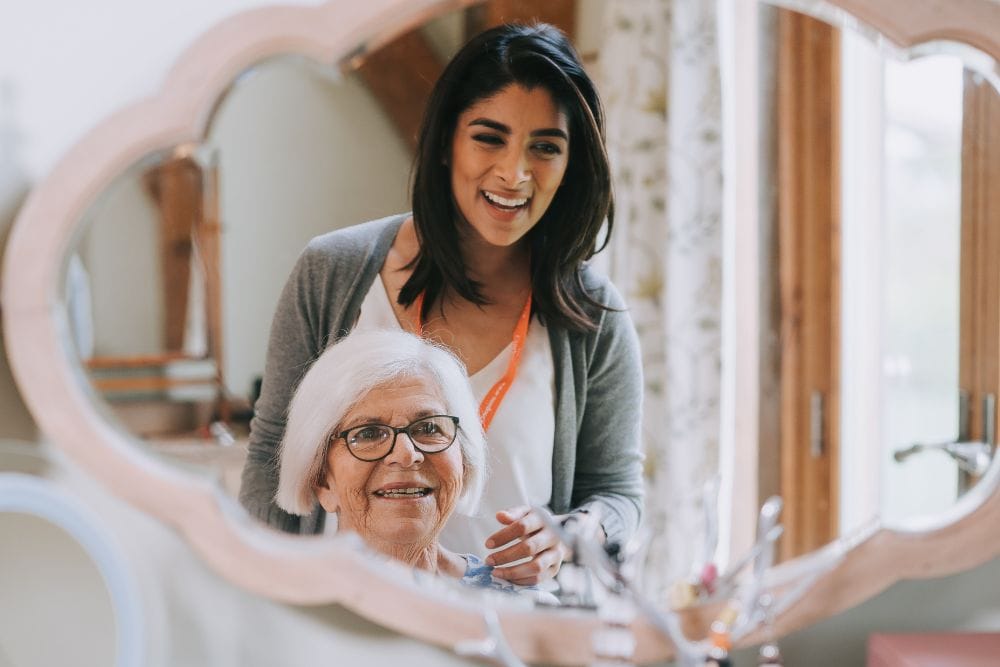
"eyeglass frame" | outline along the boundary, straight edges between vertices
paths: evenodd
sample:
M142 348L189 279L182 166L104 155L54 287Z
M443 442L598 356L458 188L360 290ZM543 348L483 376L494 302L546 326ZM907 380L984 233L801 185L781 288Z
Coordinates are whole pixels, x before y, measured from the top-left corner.
M415 450L425 455L437 454L447 450L457 441L460 428L460 421L457 416L442 414L433 414L424 416L414 420L405 426L399 427L376 422L357 425L331 435L327 443L327 452L334 440L343 439L348 451L356 460L371 463L378 462L388 457L394 450L398 437L402 433L406 434ZM394 432L392 443L386 453L376 459L369 459L361 458L352 448L345 437L352 431L368 427L383 427ZM421 448L408 429L421 421L441 417L452 420L455 427L455 431L450 443L441 449L428 451Z

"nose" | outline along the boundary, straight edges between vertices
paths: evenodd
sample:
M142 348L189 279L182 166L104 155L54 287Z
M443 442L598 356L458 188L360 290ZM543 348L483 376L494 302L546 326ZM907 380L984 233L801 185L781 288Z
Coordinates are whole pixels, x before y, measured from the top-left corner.
M514 188L529 180L531 174L530 165L526 151L515 148L511 148L500 155L495 166L495 172L504 183L510 188Z
M392 450L385 460L386 463L395 464L405 467L411 467L420 463L424 460L424 454L415 448L413 442L410 437L406 432L397 433L395 444Z

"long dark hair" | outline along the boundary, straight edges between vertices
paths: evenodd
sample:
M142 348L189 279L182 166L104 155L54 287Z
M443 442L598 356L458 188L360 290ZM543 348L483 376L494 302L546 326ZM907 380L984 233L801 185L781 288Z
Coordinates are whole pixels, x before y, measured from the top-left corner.
M447 159L459 116L471 106L514 83L531 90L539 85L551 94L558 108L568 116L570 140L568 165L558 192L538 223L525 235L531 251L532 310L548 324L578 331L594 330L596 309L605 307L586 294L580 273L581 264L599 251L596 245L602 224L607 221L606 243L612 227L614 203L605 144L603 109L595 87L583 68L576 52L563 33L549 24L524 25L507 24L486 31L473 38L452 59L435 85L424 116L414 166L412 194L413 215L421 249L413 263L413 272L399 293L398 302L408 307L422 291L425 295L422 316L426 317L431 305L446 287L475 304L487 304L480 285L467 276L455 226L460 214L454 201Z

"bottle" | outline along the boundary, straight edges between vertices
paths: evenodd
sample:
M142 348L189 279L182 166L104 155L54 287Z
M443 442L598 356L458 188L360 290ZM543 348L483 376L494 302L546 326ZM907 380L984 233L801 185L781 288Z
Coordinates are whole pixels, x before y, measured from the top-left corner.
M758 667L783 667L783 662L779 648L774 642L769 641L761 645L758 656Z
M706 657L705 664L708 667L732 667L732 662L729 656L729 651L732 647L732 643L729 631L730 625L721 619L717 619L710 625L709 637L712 645Z
M704 664L708 667L732 667L732 663L727 650L719 646L713 646L710 650L707 656Z

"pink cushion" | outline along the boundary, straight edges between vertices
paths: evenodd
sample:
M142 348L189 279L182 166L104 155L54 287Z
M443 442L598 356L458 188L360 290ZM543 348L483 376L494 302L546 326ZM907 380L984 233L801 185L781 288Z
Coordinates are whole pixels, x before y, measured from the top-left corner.
M1000 663L1000 633L923 633L919 634L872 634L868 640L867 667L997 667Z

